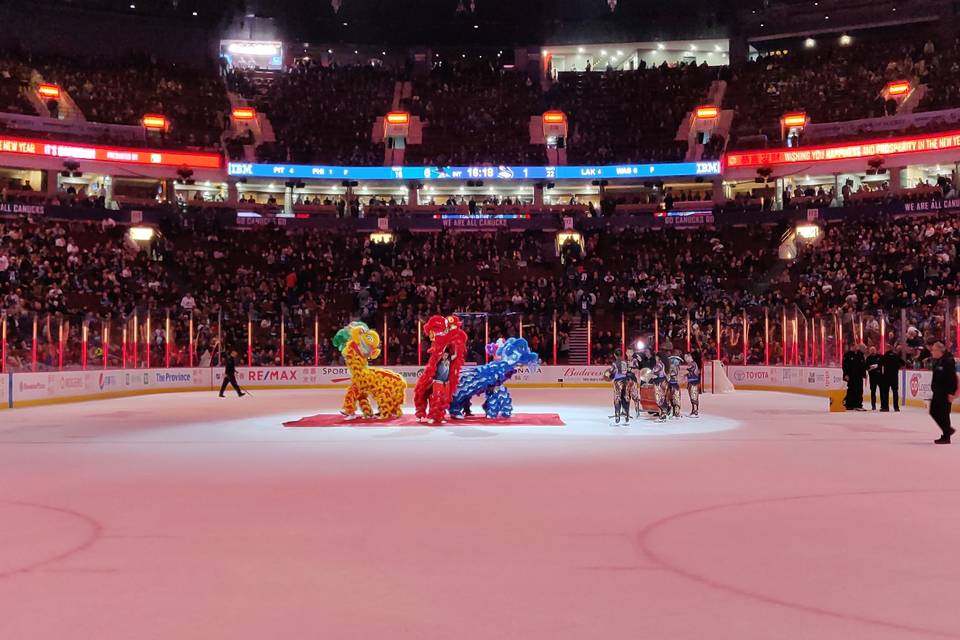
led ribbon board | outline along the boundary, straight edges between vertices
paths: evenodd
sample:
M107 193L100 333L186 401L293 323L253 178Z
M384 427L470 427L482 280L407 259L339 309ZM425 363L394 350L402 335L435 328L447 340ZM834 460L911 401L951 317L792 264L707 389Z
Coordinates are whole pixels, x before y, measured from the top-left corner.
M142 149L124 148L42 140L38 140L0 136L0 153L7 153L43 157L68 158L101 162L122 163L131 164L216 169L221 167L221 155L217 153L206 153L162 150L146 148Z
M774 149L728 153L725 157L725 166L730 169L798 164L807 164L908 154L951 150L960 148L960 131L924 136L884 139L837 145Z
M635 165L573 166L519 166L429 167L357 167L314 165L280 165L241 163L228 163L228 172L230 176L288 179L361 180L368 181L401 180L432 181L487 180L502 181L527 180L608 179L638 179L643 178L716 176L721 173L721 161Z

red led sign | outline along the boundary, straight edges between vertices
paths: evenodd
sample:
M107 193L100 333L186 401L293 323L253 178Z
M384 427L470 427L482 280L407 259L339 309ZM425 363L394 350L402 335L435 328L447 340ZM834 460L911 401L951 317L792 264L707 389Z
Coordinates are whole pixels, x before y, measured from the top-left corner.
M149 149L138 149L98 146L75 143L44 140L37 140L0 136L0 153L8 153L44 157L68 158L91 161L164 166L186 166L192 168L201 168L218 169L221 165L221 155L216 153L191 152Z

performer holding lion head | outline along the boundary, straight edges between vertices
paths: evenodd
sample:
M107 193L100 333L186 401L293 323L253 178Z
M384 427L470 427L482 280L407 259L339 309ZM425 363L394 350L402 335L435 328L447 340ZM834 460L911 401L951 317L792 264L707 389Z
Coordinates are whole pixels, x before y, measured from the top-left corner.
M446 418L454 393L458 386L461 371L466 354L467 334L461 329L462 323L456 316L432 316L423 327L423 331L432 344L428 351L429 359L415 387L414 396L415 409L418 420L423 421L429 418L433 424L441 424Z

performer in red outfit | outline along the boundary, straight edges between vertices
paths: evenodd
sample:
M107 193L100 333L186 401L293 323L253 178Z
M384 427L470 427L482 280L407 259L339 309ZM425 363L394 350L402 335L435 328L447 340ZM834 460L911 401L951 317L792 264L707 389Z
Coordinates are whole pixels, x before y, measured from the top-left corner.
M425 335L433 342L428 352L429 359L417 383L414 393L415 415L421 421L429 417L435 425L444 421L454 393L458 386L460 374L466 353L467 334L461 329L462 324L459 318L452 316L432 316L423 327ZM441 367L445 371L438 371ZM439 379L445 377L446 381Z

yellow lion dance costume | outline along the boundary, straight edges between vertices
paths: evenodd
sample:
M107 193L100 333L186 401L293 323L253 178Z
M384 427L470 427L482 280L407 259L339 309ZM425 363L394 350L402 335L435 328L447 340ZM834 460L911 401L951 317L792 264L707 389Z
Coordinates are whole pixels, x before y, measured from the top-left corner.
M341 411L343 415L349 417L354 415L358 404L364 418L373 418L374 414L370 401L371 396L378 406L378 417L383 420L397 418L402 415L402 406L405 400L406 382L399 374L386 369L369 367L368 360L377 358L380 353L381 339L377 332L361 322L354 322L339 331L333 339L334 346L340 350L351 373L352 382L347 392Z

